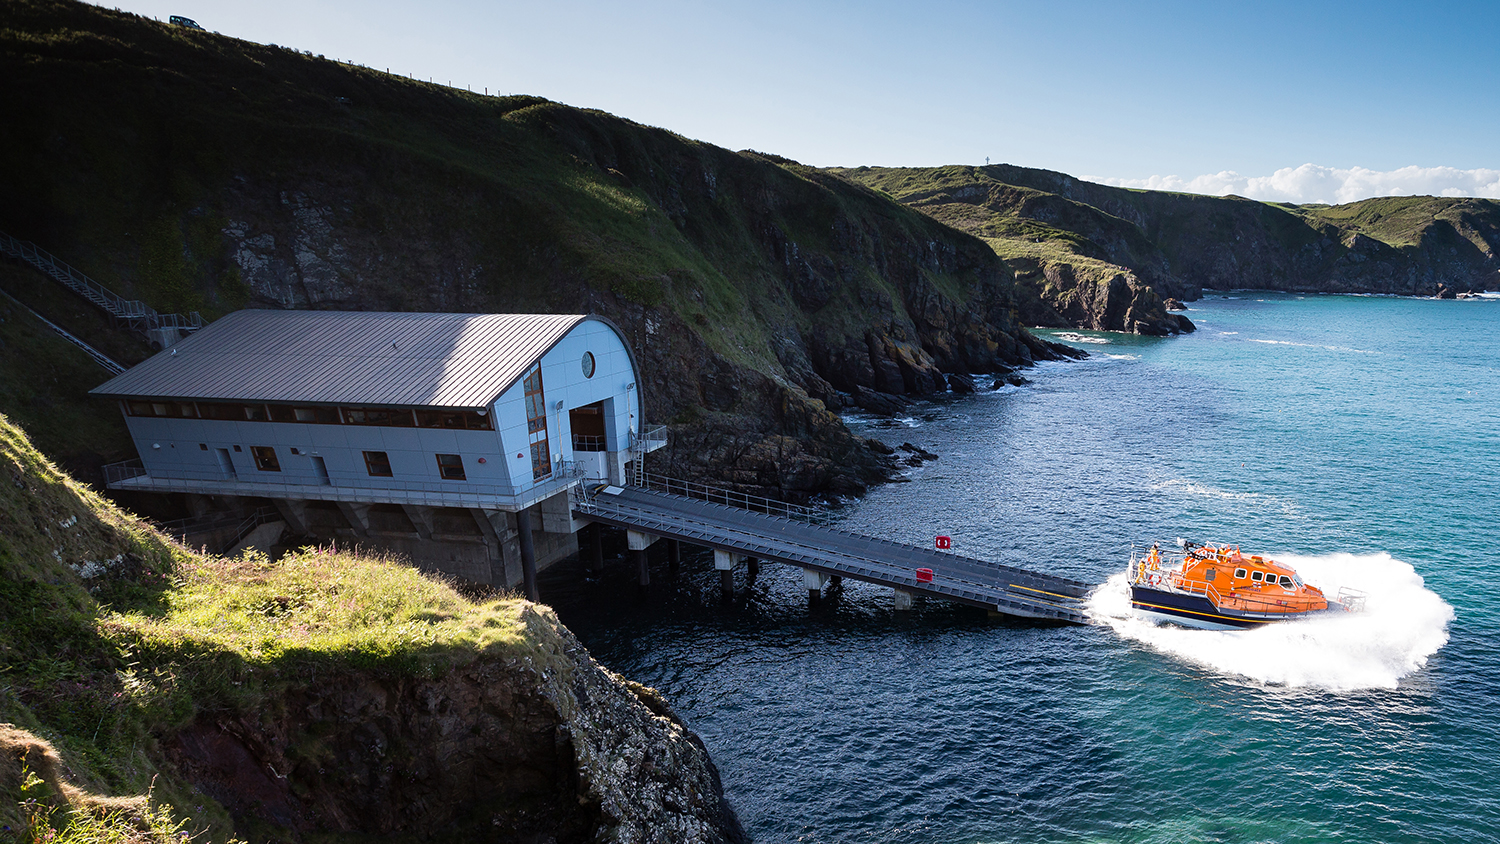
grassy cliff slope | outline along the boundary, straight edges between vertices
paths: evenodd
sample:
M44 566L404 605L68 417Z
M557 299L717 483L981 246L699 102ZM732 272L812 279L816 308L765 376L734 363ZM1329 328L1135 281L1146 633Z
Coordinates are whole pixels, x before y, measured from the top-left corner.
M487 97L268 45L176 27L67 0L10 0L0 28L0 63L11 93L0 135L0 227L37 242L97 278L164 311L200 310L210 317L243 306L464 311L596 311L624 326L643 364L649 417L681 425L670 471L722 475L775 494L857 487L878 474L878 459L831 414L866 392L916 396L943 388L943 374L1000 370L1049 353L1017 323L1012 275L983 243L857 184L773 156L732 152L616 117L529 97Z
M259 555L225 559L189 553L55 469L8 419L0 420L0 751L0 841L46 841L49 828L79 842L101 829L137 836L131 840L176 840L178 830L204 829L213 839L304 840L337 833L341 840L439 838L451 840L635 840L647 830L666 831L673 841L724 841L740 835L703 748L651 691L631 687L599 668L546 608L513 598L473 600L396 562L310 548L274 563Z
M1164 298L1195 299L1202 288L1252 288L1328 292L1422 295L1500 287L1500 202L1483 198L1383 197L1340 206L1293 206L1245 199L1117 188L1083 181L1062 173L1003 165L976 167L839 169L832 172L855 183L873 187L942 221L980 236L1035 290L1045 307L1026 315L1036 323L1131 330L1130 310L1151 330Z

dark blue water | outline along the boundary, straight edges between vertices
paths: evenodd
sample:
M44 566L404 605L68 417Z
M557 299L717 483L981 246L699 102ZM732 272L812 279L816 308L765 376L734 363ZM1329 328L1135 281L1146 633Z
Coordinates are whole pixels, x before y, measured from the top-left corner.
M1195 303L1196 335L1167 339L1069 334L1093 359L1039 367L1027 387L922 405L901 421L850 420L861 433L929 448L941 458L849 507L845 526L925 545L947 533L961 552L1103 583L1123 570L1130 543L1181 536L1230 542L1289 561L1325 589L1353 585L1370 592L1370 610L1360 617L1226 634L1153 627L1109 614L1118 611L1118 582L1100 592L1100 626L1056 629L1010 626L937 601L897 614L888 591L850 582L811 611L797 570L767 564L753 583L739 570L734 602L723 604L709 558L689 553L676 575L653 556L653 587L641 595L621 561L592 581L565 565L544 576L543 593L604 665L661 690L714 754L730 799L756 841L878 842L1165 841L1500 841L1500 606L1492 584L1500 556L1500 303L1235 294Z

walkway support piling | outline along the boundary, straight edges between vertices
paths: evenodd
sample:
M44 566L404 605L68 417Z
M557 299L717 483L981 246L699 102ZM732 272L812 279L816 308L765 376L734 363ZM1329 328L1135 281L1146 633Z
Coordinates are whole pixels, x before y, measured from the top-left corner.
M595 572L602 572L604 568L603 548L604 544L604 526L595 524L591 530L592 540L590 552L590 569Z
M517 527L522 567L524 588L528 599L533 602L540 602L537 580L536 564L531 525L530 508L516 512Z
M758 557L747 557L747 573L748 577L752 582L758 575L760 566Z
M894 609L897 611L908 611L912 609L914 596L911 592L897 588L893 589L894 597Z
M828 575L817 570L804 568L803 572L804 584L809 594L809 601L815 603L821 598L822 589L828 584Z
M721 590L726 597L733 595L733 570L743 555L737 553L715 548L714 553L715 568L720 574Z
M636 562L638 573L639 583L641 587L649 586L650 578L647 557L647 553L645 549L639 549L632 552Z
M681 555L680 541L676 539L668 539L668 557L670 565L675 569L680 563Z

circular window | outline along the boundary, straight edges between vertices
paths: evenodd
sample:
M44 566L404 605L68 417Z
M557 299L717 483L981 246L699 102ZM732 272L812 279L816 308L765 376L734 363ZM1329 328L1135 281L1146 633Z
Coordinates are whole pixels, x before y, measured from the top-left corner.
M581 361L583 374L587 378L592 378L595 373L596 366L594 357L591 352L586 351L583 356Z

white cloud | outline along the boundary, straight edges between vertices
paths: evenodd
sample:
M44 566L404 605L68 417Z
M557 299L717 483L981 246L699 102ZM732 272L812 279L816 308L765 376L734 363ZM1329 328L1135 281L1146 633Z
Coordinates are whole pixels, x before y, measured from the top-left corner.
M1216 195L1234 194L1258 200L1304 203L1340 204L1380 196L1431 195L1455 197L1463 196L1500 198L1500 169L1461 170L1449 167L1424 167L1410 166L1388 171L1378 171L1357 167L1346 169L1325 167L1308 163L1295 168L1282 168L1268 176L1246 176L1228 170L1187 179L1174 175L1132 179L1084 176L1085 180L1115 186Z

